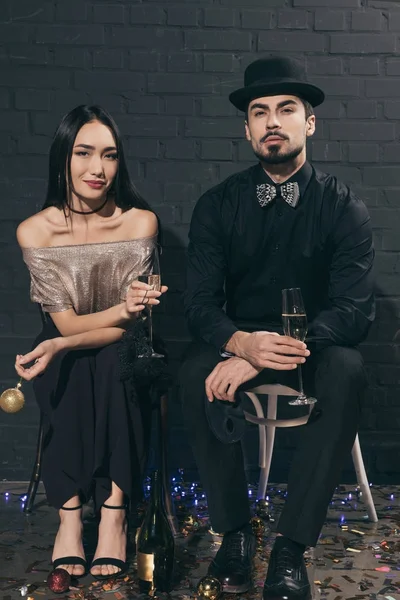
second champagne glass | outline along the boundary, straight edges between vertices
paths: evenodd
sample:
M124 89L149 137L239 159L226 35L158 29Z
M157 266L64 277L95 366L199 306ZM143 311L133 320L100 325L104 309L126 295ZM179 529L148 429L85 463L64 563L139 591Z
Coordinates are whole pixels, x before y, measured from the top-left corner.
M138 280L150 285L152 290L161 291L161 278L159 256L158 251L156 246L153 251L152 262L148 272L141 274L138 278ZM153 330L152 307L150 304L147 308L148 312L149 326L149 334L151 350L151 357L156 358L164 358L164 355L159 353L155 352L153 346Z
M308 328L307 317L303 300L300 288L282 289L282 312L283 328L285 335L291 337L300 341L304 341L306 337ZM300 393L298 397L294 400L289 402L290 405L312 405L317 401L316 398L307 396L304 392L301 364L297 365Z

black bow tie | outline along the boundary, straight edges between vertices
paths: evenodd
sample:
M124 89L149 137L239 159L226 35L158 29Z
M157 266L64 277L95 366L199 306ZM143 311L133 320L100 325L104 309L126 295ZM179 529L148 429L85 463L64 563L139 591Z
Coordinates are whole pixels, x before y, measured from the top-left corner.
M293 208L296 206L300 198L300 190L297 182L290 182L277 186L266 183L257 185L256 188L257 198L261 207L265 207L270 203L280 194L285 201Z

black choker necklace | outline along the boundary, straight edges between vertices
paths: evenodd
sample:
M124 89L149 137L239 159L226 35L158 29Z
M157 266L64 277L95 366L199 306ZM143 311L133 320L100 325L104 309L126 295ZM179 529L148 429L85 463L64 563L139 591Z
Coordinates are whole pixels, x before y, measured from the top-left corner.
M89 211L83 211L77 210L73 208L67 204L68 207L70 211L76 214L83 215L88 215L96 213L102 210L102 209L106 204L108 201L108 197L107 197L103 204L102 204L97 208L93 210Z

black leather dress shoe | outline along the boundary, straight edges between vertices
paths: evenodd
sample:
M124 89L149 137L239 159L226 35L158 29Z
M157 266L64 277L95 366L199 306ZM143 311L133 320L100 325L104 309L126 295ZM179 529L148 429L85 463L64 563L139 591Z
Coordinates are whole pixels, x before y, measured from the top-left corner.
M249 590L252 586L252 570L256 544L254 535L240 531L224 534L222 544L216 555L208 568L208 574L218 579L222 584L224 592L231 593L243 593Z
M263 600L311 600L311 590L303 555L294 552L289 548L280 544L278 547L274 547L271 553L267 575L264 586L263 595Z

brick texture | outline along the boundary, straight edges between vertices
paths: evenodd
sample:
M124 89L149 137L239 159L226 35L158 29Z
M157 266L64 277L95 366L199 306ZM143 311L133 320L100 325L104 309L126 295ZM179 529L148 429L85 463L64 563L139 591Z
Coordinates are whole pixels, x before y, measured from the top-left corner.
M254 157L243 135L243 117L228 103L228 93L241 85L245 66L264 53L285 52L302 60L312 81L326 90L327 102L317 109L317 132L308 149L315 165L344 179L370 207L377 253L377 321L362 348L370 378L360 435L369 476L375 482L399 479L400 461L387 462L387 448L399 457L400 372L399 327L400 309L400 173L399 169L400 103L400 12L395 1L363 0L82 0L37 2L4 0L0 37L0 180L2 192L0 223L1 264L0 269L0 388L15 385L14 354L27 351L40 325L36 308L29 301L29 280L15 241L15 230L19 222L41 208L46 187L47 153L54 129L64 113L80 103L98 103L110 110L124 134L130 170L140 190L159 214L164 227L163 278L169 286L168 298L155 313L157 325L168 344L171 368L175 375L188 336L182 315L183 268L188 226L194 205L200 194L229 174L247 167ZM38 415L29 384L25 385L28 407L15 417L0 413L0 436L3 443L0 478L27 479L31 467ZM194 462L185 440L178 398L170 396L171 466L193 468ZM289 460L286 445L292 446L296 434L288 432L278 440L278 451L274 454L273 477L282 478ZM254 443L247 455L250 469L257 465Z

